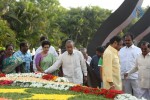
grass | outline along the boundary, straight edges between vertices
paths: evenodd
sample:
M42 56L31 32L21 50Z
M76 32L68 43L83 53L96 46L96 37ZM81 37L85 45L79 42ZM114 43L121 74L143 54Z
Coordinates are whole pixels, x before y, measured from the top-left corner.
M1 97L10 99L15 100L32 97L33 94L58 94L62 95L60 94L71 95L77 95L74 97L72 97L67 100L110 100L105 98L104 98L101 96L92 95L88 95L83 93L79 93L70 91L58 90L51 89L39 88L29 88L25 90L25 93L0 93L0 99ZM6 89L19 89L20 87L4 86L0 86L0 90L5 88Z

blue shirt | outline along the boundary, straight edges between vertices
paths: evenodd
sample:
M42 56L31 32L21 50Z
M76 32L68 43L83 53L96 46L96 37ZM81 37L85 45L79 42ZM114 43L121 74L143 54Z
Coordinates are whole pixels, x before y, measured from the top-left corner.
M25 61L25 72L30 72L30 64L32 60L32 56L30 52L28 52L24 54L19 50L20 51L15 52L14 55L16 57L18 57L22 59L23 61L24 63Z

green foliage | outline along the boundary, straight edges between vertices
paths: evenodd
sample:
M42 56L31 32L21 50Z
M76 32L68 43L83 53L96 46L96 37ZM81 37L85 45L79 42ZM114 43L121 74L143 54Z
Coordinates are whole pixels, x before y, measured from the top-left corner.
M56 47L60 47L63 41L69 38L73 39L78 47L86 47L88 43L102 23L111 13L111 11L91 6L84 8L72 8L68 9L64 8L60 5L58 0L6 0L1 0L0 3L0 11L1 11L0 15L2 19L0 19L1 23L0 24L0 28L2 29L1 33L5 33L9 34L10 37L11 35L11 39L4 34L0 35L4 38L0 38L1 43L0 44L0 45L4 46L7 42L4 40L8 40L13 43L19 45L20 42L25 40L29 42L31 46L32 47L30 48L39 46L39 37L43 35L49 37L49 41L50 40L52 45Z
M60 26L62 32L66 33L69 38L73 40L74 40L78 47L84 47L82 46L86 47L88 44L88 43L93 36L93 35L97 30L105 19L111 14L111 11L99 8L100 7L94 7L90 6L92 7L80 8L72 8L68 11L66 15L61 18L64 20L59 20L59 22L58 22Z
M15 45L15 40L14 42L15 38L15 34L10 28L7 22L8 21L2 20L0 17L0 46L3 46L7 44L12 43Z

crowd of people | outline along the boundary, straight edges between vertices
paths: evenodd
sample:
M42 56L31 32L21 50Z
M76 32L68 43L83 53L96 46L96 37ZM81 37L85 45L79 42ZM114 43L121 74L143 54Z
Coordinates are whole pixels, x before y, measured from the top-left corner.
M114 36L114 37L110 39L109 43L105 46L100 46L96 48L96 54L91 58L87 53L87 49L85 48L76 49L73 40L68 39L65 44L65 48L62 53L58 55L55 49L51 44L46 37L42 36L40 39L41 45L36 51L34 57L28 51L29 47L27 42L20 42L20 50L14 52L14 48L12 44L6 45L5 50L6 51L0 52L0 73L26 73L33 72L50 73L57 76L62 76L67 78L70 82L78 84L85 85L96 88L98 87L100 88L111 89L122 90L126 93L132 94L138 98L142 98L143 97L150 100L150 44L144 41L140 43L139 47L135 46L133 42L134 37L130 34L126 34L123 39L118 36Z

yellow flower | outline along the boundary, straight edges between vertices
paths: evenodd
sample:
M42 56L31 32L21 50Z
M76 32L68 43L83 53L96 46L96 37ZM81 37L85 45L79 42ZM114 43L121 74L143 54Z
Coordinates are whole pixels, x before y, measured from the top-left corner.
M76 96L74 95L66 95L52 94L32 94L34 95L30 98L25 98L25 100L28 99L43 99L41 100L45 99L49 100L47 99L56 100L68 100L68 98Z
M0 93L27 93L24 91L28 88L25 88L21 89L0 89Z
M55 77L51 80L55 81L58 77L57 76L53 76Z

